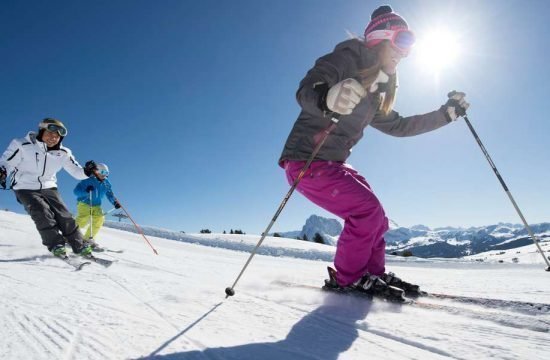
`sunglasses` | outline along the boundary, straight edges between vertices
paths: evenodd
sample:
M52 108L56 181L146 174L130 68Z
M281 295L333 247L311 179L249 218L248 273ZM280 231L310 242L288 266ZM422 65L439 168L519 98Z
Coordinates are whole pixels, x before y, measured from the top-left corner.
M367 41L376 40L389 40L391 45L396 49L401 52L408 53L416 41L414 33L412 31L405 29L399 29L395 30L379 30L373 31L368 34L366 39Z
M63 137L67 135L67 130L65 127L54 124L49 124L45 126L45 129L50 132L56 132L61 136Z

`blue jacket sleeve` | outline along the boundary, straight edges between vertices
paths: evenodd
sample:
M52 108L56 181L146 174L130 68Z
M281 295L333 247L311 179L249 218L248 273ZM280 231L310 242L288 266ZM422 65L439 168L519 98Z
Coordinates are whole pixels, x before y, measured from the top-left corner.
M109 181L106 178L103 182L107 190L106 193L106 195L111 204L115 205L116 200L112 191L111 185Z

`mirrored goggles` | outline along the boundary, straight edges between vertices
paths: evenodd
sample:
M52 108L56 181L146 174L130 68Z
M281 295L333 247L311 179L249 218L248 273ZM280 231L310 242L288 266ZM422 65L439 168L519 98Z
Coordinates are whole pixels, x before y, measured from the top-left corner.
M399 51L403 52L408 53L416 41L414 33L412 31L405 29L399 29L395 30L379 30L373 31L368 34L366 38L367 42L373 40L389 40L392 46Z
M63 137L67 135L67 130L65 127L54 124L47 124L45 127L46 130L52 132L56 132L61 136Z
M100 169L102 170L98 170L98 174L105 177L108 177L109 173L109 171L104 169Z

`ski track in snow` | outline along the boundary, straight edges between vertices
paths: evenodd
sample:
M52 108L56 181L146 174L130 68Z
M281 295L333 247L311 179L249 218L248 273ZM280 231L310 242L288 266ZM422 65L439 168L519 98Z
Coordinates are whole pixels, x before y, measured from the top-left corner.
M19 292L14 284L4 283L3 285L10 288L9 293L0 299L0 306L5 309L8 315L4 326L14 331L16 335L14 341L9 343L18 347L32 349L32 359L49 359L56 358L71 359L75 358L104 359L109 357L110 350L108 344L103 336L92 329L82 330L82 324L76 323L69 317L62 313L58 315L45 313L39 303L21 301L26 298L23 292ZM77 302L60 297L56 306L62 309L70 307L80 320L89 318L90 314L86 309L90 307L89 302L83 297L82 301ZM23 283L28 286L41 288L40 284L25 282L15 279L9 279L16 283ZM50 292L56 289L42 287L41 291Z
M452 355L433 347L428 346L393 335L391 333L387 333L370 329L364 324L358 323L354 325L356 329L373 334L380 337L393 340L393 341L413 346L431 353L439 355L450 356ZM320 329L325 329L328 327L337 332L348 332L349 323L335 316L315 314L316 319L318 320ZM277 305L281 306L285 306L298 312L305 314L309 314L311 310L304 309L294 306L278 302ZM371 308L374 304L370 304L370 300L356 298L356 302L364 301L368 303L364 306ZM272 301L259 296L248 295L258 299L270 302ZM400 307L403 305L397 304L385 304L395 308ZM347 295L331 294L327 294L326 296L340 297ZM355 306L360 306L362 305L355 304Z
M414 304L398 304L376 299L372 301L367 299L349 295L326 293L319 288L307 285L298 285L303 290L313 290L325 297L333 297L338 301L352 302L355 306L359 306L362 302L366 302L371 310L390 311L400 313L414 313L416 317L421 319L427 316L437 316L437 312L443 312L454 317L460 317L463 324L458 326L455 331L473 332L477 329L483 337L498 335L506 336L509 332L502 332L497 329L501 326L509 327L518 331L513 338L523 341L530 341L538 338L542 341L545 337L539 337L524 330L547 334L550 330L550 325L548 321L537 318L536 314L526 315L517 313L513 310L487 308L483 306L469 306L451 301L421 302L427 298L423 298ZM358 321L354 326L359 330L396 342L417 348L427 352L422 358L427 358L432 355L440 355L460 359L461 357L455 354L443 351L436 347L417 341L408 340L408 333L404 331L402 335L396 334L395 329L379 330L368 325L368 321ZM270 299L268 295L246 295L260 300L269 302L274 306L284 306L307 315L311 310L286 303L283 299ZM350 324L343 321L337 316L317 315L320 321L332 327L345 327ZM275 289L276 292L284 291L285 286L280 282L274 281L283 289ZM499 326L494 328L493 324Z
M454 293L465 286L473 275L479 280L481 289L501 291L496 299L481 299L473 288L467 296L451 298L421 297L411 306L324 292L315 285L295 285L322 283L326 262L258 255L236 288L236 296L224 299L223 290L235 277L249 254L219 248L151 238L160 255L156 256L136 235L105 228L105 237L114 248L125 250L123 254L103 253L99 256L119 260L108 269L93 263L77 273L66 264L45 254L37 234L27 216L0 213L0 359L57 359L70 360L91 359L215 360L238 359L287 360L310 359L323 360L376 358L396 360L405 359L515 359L543 360L550 351L550 306L546 301L550 288L525 286L518 290L531 296L519 295L515 288L495 287L500 281L516 275L510 271L525 271L528 283L544 284L545 274L522 267L498 269L478 265L472 270L440 265L435 272L432 263L406 264L399 270L411 276L423 276L430 288L442 293ZM532 296L540 302L524 301Z

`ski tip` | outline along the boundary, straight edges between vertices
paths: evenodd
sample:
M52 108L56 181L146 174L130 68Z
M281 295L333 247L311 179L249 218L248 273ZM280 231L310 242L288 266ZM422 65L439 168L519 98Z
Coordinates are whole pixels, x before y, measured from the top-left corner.
M83 269L86 265L90 265L92 263L90 262L85 262L81 263L77 268L76 266L75 271L79 271Z

